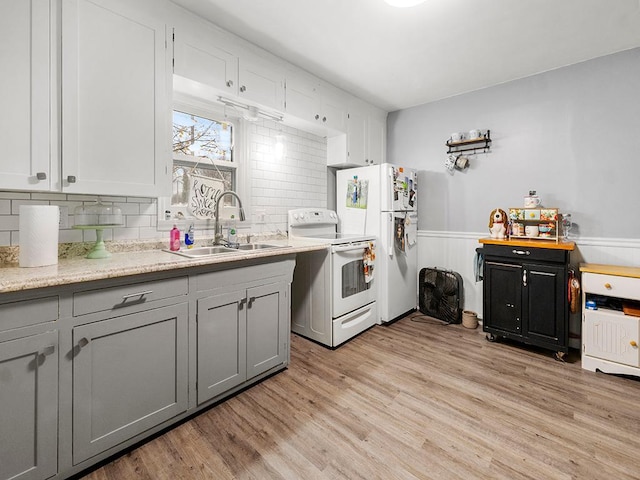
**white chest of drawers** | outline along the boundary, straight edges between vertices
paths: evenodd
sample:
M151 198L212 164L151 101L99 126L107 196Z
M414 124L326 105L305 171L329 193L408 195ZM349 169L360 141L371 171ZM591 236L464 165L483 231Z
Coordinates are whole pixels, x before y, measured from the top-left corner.
M640 268L590 264L583 264L580 268L582 275L582 301L583 305L582 316L582 366L585 370L640 376L640 317L628 315L618 310L599 306L597 310L586 309L585 302L597 295L600 301L610 299L620 304L625 301L640 301Z

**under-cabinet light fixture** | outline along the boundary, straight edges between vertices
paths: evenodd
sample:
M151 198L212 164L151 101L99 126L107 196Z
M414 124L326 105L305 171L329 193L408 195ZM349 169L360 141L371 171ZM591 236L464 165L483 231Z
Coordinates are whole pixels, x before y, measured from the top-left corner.
M260 117L278 122L283 121L283 116L281 115L268 112L259 109L259 108L245 104L220 96L219 96L217 100L227 106L228 106L244 110L243 114L243 118L249 121L255 121Z

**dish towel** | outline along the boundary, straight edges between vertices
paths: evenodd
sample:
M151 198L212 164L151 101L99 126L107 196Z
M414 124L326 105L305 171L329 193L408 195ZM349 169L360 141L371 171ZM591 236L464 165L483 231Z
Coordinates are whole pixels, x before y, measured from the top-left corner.
M484 259L484 255L481 248L476 250L474 261L474 267L475 281L478 282L483 280Z

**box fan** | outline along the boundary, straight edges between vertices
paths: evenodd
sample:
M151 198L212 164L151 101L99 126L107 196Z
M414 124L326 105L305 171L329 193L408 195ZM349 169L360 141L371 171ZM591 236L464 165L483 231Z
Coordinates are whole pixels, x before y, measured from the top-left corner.
M419 274L419 308L420 312L428 316L450 323L461 323L463 286L462 277L456 272L434 268L422 268Z

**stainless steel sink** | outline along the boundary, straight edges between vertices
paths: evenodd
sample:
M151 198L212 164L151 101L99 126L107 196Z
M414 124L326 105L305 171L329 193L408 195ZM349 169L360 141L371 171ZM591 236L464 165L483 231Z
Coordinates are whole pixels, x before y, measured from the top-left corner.
M172 253L191 258L198 258L222 254L231 254L237 252L236 249L228 248L223 246L215 245L217 246L198 247L190 249L182 249L178 251L172 251L166 250Z
M247 244L241 244L238 246L238 250L245 251L260 250L264 249L283 248L283 246L279 246L266 244L256 243L251 243Z
M232 248L221 245L208 246L204 247L198 247L190 249L183 249L176 251L165 250L165 251L190 258L199 258L211 256L238 253L240 252L255 251L266 249L286 248L286 246L280 246L258 243L253 243L249 244L241 244L236 248Z

